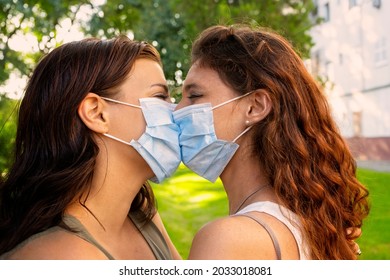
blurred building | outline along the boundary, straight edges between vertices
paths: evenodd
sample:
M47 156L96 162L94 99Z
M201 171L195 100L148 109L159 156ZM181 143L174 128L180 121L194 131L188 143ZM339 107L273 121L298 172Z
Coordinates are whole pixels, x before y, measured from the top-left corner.
M310 31L315 44L311 52L311 58L308 62L308 66L312 73L324 83L334 115L344 137L348 139L353 152L358 160L390 160L390 22L390 0L314 0L316 7L312 18L322 18L323 22Z

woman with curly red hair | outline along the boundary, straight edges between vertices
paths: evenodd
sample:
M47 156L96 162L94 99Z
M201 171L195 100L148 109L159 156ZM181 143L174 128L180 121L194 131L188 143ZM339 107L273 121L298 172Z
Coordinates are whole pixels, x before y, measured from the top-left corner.
M186 78L183 88L183 97L173 116L181 131L180 140L183 163L196 173L211 181L221 178L229 200L230 215L206 224L195 236L190 253L189 259L356 259L356 252L353 242L353 230L345 234L347 228L360 228L369 211L368 190L356 179L356 164L332 117L326 97L317 83L306 69L301 59L286 39L274 32L246 26L214 26L203 31L194 43L192 53L192 66Z

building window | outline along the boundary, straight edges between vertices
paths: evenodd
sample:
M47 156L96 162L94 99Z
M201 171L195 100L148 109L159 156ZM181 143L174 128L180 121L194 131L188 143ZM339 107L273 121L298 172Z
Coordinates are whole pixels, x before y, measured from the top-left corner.
M358 5L358 2L357 4L358 0L349 0L349 7L350 9Z
M353 112L353 133L355 137L360 137L362 134L362 113L361 111L359 112Z
M344 61L344 58L342 53L339 53L339 64L342 65Z
M328 3L327 2L324 6L324 22L329 22L330 20L330 4Z
M317 50L317 51L313 53L311 61L311 70L312 74L316 77L320 75L320 67L321 59L320 50Z
M384 65L388 63L387 46L387 39L386 37L382 37L375 43L374 48L374 65L376 66L380 66Z
M373 0L373 6L378 9L380 9L381 5L381 0Z
M312 13L311 11L313 17L317 17L318 15L318 0L314 0L313 3L314 7L312 11Z

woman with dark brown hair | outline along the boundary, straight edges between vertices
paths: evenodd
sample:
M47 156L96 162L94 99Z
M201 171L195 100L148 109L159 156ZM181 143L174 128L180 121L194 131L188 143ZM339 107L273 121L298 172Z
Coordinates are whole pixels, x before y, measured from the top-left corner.
M353 240L356 233L353 229L360 231L363 219L369 214L368 191L356 178L356 164L332 117L325 95L305 67L301 59L286 39L273 32L246 26L213 26L202 32L194 43L192 51L192 64L183 86L183 97L173 116L181 131L180 140L183 163L201 176L213 182L220 176L228 197L230 215L206 224L195 236L190 253L189 259L356 259L356 249Z
M155 48L146 43L133 41L123 36L109 40L87 39L65 44L53 50L40 61L30 79L20 106L14 162L0 187L0 259L176 259L180 258L170 239L156 210L153 193L147 180L161 181L172 174L180 163L180 152L178 140L179 129L172 119L174 106L171 102L159 55Z

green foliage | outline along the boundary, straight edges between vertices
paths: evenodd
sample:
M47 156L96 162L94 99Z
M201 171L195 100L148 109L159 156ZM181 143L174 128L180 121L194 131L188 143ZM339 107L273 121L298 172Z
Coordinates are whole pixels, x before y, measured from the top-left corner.
M46 53L59 43L56 39L57 33L57 29L60 25L60 21L65 18L69 19L74 23L77 13L74 13L84 4L89 4L89 1L82 1L70 0L66 1L54 0L42 0L34 1L30 0L26 1L16 0L12 1L6 0L0 0L0 81L0 85L5 83L11 72L15 71L22 76L28 76L40 56ZM37 41L29 53L23 53L12 48L11 43L12 39L28 34L33 35Z
M0 177L7 171L13 157L12 153L15 140L16 132L16 127L17 111L18 101L10 99L3 95L0 95Z
M149 1L135 0L109 0L103 5L94 7L95 9L90 21L83 23L83 29L85 33L94 36L109 38L121 34L128 34L133 28L134 24L140 20L141 12L145 7Z
M246 23L265 26L281 33L289 39L302 56L307 57L312 44L311 38L307 32L312 26L310 14L314 7L311 0L298 1L294 0L277 1L271 0L250 0L208 1L154 0L144 1L138 0L118 1L109 1L101 7L102 14L95 14L87 31L92 35L102 35L109 37L115 34L132 32L137 40L143 40L153 43L160 52L163 62L165 75L172 87L173 96L180 98L180 87L190 66L189 56L192 42L202 30L212 25L221 24Z
M314 8L313 0L304 0L300 1L292 0L277 1L271 0L264 0L260 1L256 0L202 1L195 1L187 2L175 0L177 9L183 12L186 19L186 26L189 24L191 32L189 32L191 38L193 38L202 30L214 24L224 24L245 23L267 27L279 32L290 40L298 50L301 50L302 55L306 57L312 45L311 38L307 32L313 25L310 15Z
M314 7L311 0L304 0L300 1L292 0L277 1L271 0L213 0L190 1L172 0L113 0L107 1L101 5L96 5L94 1L77 1L73 0L65 1L54 0L26 1L15 0L15 1L0 0L1 7L0 16L0 40L4 43L0 45L0 57L6 57L0 61L0 85L8 79L10 72L17 70L22 75L27 75L40 56L62 42L56 41L57 31L62 19L70 19L73 25L79 24L86 35L110 38L115 35L122 34L134 34L136 39L152 42L160 50L166 76L173 86L180 86L189 67L189 53L191 44L201 30L218 23L229 24L244 22L269 27L281 33L292 41L296 48L301 51L303 57L307 55L312 44L311 39L307 32L312 25L310 14ZM34 51L40 54L28 59L27 54L18 52L11 48L9 42L15 35L33 34L37 42L37 47ZM91 18L80 21L77 16L80 11L87 6L90 10Z
M183 74L183 65L189 65L189 51L190 47L189 38L186 31L186 27L181 14L175 11L174 7L170 1L154 1L153 5L147 7L143 10L141 20L134 28L136 39L149 41L155 45L159 51L163 62L164 70L167 79L171 81L171 85L180 85ZM185 71L189 68L185 68Z

